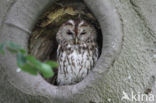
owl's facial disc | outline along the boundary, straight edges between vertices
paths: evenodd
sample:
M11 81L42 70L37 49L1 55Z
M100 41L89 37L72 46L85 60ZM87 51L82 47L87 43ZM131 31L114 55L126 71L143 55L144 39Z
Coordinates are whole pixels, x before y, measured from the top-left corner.
M64 40L69 43L71 44L78 45L81 43L84 43L88 41L89 40L94 40L96 37L96 31L94 27L86 21L84 20L69 20L63 24L60 28L57 34L57 41L62 42L60 41Z

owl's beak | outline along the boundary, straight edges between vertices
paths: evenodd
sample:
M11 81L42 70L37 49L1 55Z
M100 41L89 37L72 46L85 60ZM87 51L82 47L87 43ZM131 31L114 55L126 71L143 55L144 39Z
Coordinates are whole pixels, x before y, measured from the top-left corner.
M76 36L75 40L75 44L78 44L78 38Z

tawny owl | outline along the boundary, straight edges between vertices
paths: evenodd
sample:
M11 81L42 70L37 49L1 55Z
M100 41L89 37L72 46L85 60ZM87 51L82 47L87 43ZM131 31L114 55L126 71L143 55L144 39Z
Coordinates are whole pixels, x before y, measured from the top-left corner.
M86 77L86 76L89 72L94 66L98 58L98 51L97 38L97 34L96 30L93 25L84 20L68 20L67 22L63 23L61 27L59 29L56 35L57 43L58 41L57 57L59 65L58 69L57 84L60 85L67 85L74 84L80 81L84 78Z

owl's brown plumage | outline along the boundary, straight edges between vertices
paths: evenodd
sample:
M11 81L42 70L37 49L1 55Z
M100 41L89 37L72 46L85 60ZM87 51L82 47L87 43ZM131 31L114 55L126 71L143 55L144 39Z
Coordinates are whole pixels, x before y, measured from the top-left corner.
M56 38L59 45L57 51L57 55L59 66L58 70L58 74L57 81L58 85L65 85L74 84L80 81L84 78L86 77L86 76L89 72L94 66L98 58L98 46L96 40L97 36L95 28L90 24L84 20L69 20L63 24L62 25L58 31Z

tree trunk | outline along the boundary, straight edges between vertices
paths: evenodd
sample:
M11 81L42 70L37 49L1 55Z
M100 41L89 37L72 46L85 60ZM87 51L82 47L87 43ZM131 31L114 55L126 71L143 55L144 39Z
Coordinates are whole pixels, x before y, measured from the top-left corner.
M15 56L7 52L5 56L0 55L0 103L134 103L137 101L141 103L145 102L150 103L156 103L156 99L155 97L155 101L150 102L150 98L151 94L156 97L156 87L155 81L156 71L156 16L155 9L156 1L154 0L84 0L84 2L93 13L99 22L102 30L103 38L103 43L102 52L101 56L96 65L93 71L81 82L75 85L67 86L60 87L54 86L46 82L40 75L36 76L32 76L26 73L20 72L21 73L16 72L17 67L16 64L16 60ZM31 33L33 27L36 21L38 16L44 11L48 4L55 0L0 0L0 43L7 40L11 40L20 44L27 49L28 45L28 39ZM148 97L143 99L137 98L132 98L132 94L137 95L145 95ZM128 95L130 100L122 99L124 92Z

